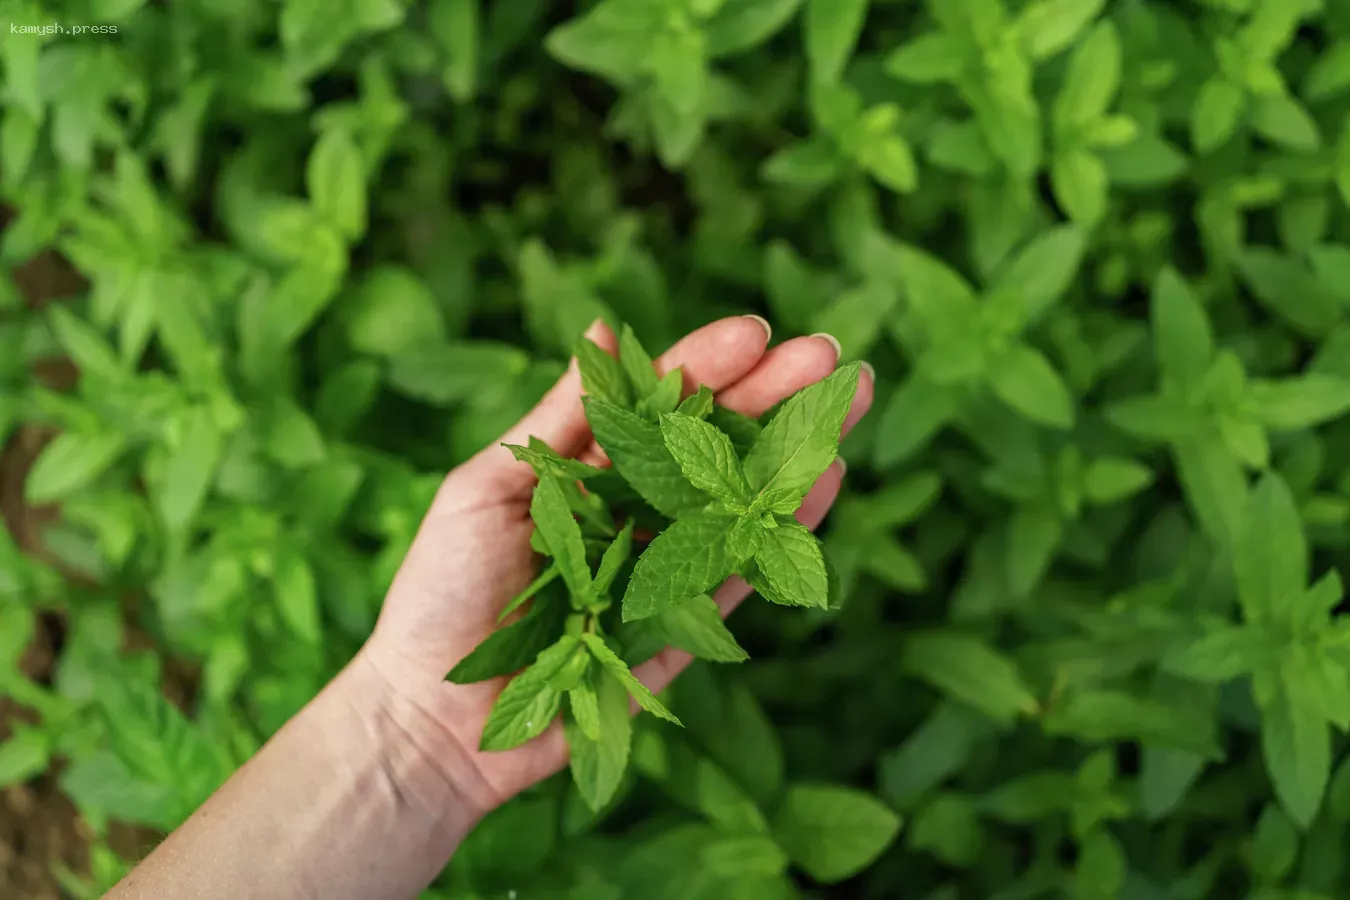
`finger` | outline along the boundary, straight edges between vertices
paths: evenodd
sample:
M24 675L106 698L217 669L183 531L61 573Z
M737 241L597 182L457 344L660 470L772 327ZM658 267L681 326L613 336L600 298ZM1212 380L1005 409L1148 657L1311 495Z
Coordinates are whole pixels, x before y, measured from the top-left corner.
M714 393L734 384L755 370L765 356L771 333L769 323L757 316L736 316L715 321L685 336L655 361L656 370L663 375L677 368L682 368L685 393L690 393L701 385L707 385ZM594 465L607 465L608 461L602 449L593 442L577 458Z
M465 465L475 482L488 483L505 490L532 488L535 478L530 467L519 462L502 444L525 445L533 437L543 441L563 457L576 456L592 439L582 403L582 383L577 362L574 356L565 373L534 407L497 442L482 451ZM617 354L617 340L611 328L601 320L596 320L584 335L612 355Z
M683 368L686 391L692 391L705 384L715 392L732 385L754 370L764 356L772 333L770 324L759 316L746 315L721 319L699 329L681 339L656 360L656 367L661 376L676 368Z
M796 515L797 520L812 530L818 526L839 494L846 467L841 460L836 460L817 481L808 494ZM651 659L636 668L633 673L655 694L663 690L689 665L693 658L688 652L668 646ZM715 592L714 599L725 619L752 591L748 584L740 577L732 577Z
M814 335L789 340L767 352L752 370L721 392L716 401L721 405L749 416L759 416L787 397L827 376L834 370L839 358L838 341L827 335Z

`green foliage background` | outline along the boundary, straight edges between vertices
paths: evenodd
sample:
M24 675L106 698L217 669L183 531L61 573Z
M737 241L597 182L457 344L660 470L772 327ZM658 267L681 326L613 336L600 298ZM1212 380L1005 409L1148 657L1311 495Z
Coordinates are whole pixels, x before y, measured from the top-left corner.
M1350 5L1338 0L430 0L1 1L7 23L116 24L117 35L0 33L0 184L17 215L0 238L6 272L50 247L88 278L89 289L41 314L26 310L10 277L0 282L0 437L28 424L58 429L25 484L28 501L62 508L42 539L72 580L0 541L0 688L41 717L0 745L0 783L20 781L64 759L63 788L101 834L112 819L171 829L338 669L369 631L384 591L444 471L500 435L559 374L576 337L598 315L627 322L655 349L716 316L759 311L785 336L828 330L880 377L877 410L844 445L850 482L826 533L849 596L842 612L745 608L734 627L752 662L691 670L671 693L685 755L675 767L642 757L617 806L597 820L558 778L487 819L437 885L435 897L814 897L1045 898L1344 897L1350 770L1339 765L1350 720L1350 641L1336 566L1350 547ZM59 611L69 625L52 685L24 679L16 664L42 610ZM831 819L817 783L855 784L906 817L903 833L869 870L833 888L890 838L890 816L860 793L853 813ZM200 667L199 689L182 713L159 690L168 658ZM72 894L95 897L126 865L99 844L89 884L64 874ZM30 364L65 354L82 370L73 393L44 386ZM123 653L126 623L149 635L154 649Z

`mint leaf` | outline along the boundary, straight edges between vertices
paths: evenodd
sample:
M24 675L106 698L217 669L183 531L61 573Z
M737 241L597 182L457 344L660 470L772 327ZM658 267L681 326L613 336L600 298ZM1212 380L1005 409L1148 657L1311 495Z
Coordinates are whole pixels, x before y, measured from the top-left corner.
M627 374L637 398L641 399L649 397L657 388L658 380L653 361L631 328L625 324L621 330L619 338L619 356L622 367Z
M1156 355L1162 374L1184 388L1191 389L1200 384L1212 364L1214 353L1214 339L1206 313L1188 286L1174 269L1166 266L1154 281L1151 305L1151 317Z
M849 788L826 785L803 784L790 787L771 823L773 836L792 860L818 882L829 884L844 880L869 865L888 847L898 833L901 823L899 817L883 804L868 794Z
M620 681L641 708L676 725L681 725L680 720L676 717L632 674L627 665L607 644L604 639L593 633L582 634L582 640L595 658L616 678Z
M903 669L925 681L947 696L970 705L1000 723L1009 724L1019 716L1038 712L1039 704L1024 681L1015 663L974 636L955 632L932 631L913 635L906 639L901 659Z
M585 392L590 396L626 409L631 408L635 401L628 377L619 361L592 341L584 337L576 343L575 354Z
M354 242L365 233L367 221L367 208L364 163L359 150L346 132L336 129L327 131L319 138L308 160L306 168L306 185L316 212L331 224L350 242Z
M555 641L562 629L568 608L565 603L541 601L535 604L525 616L515 623L495 631L454 667L445 679L456 684L470 684L513 673L526 666Z
M623 565L631 555L634 523L631 519L625 525L613 542L608 546L603 555L593 583L595 593L600 596L606 595Z
M714 397L712 391L705 385L701 385L697 391L681 402L675 412L701 419L707 419L714 410Z
M561 695L548 682L567 665L579 644L579 638L566 634L540 653L533 664L508 683L491 710L480 741L480 749L484 751L505 751L525 743L543 733L561 708Z
M1273 431L1292 431L1311 427L1340 417L1350 410L1350 381L1331 375L1307 374L1296 378L1250 382L1249 397L1255 416L1264 426Z
M1252 627L1225 626L1209 633L1189 644L1168 653L1162 661L1162 667L1167 671L1178 676L1203 683L1223 684L1264 666L1271 656L1271 643L1267 635Z
M683 390L683 373L681 369L674 369L661 378L652 392L638 401L636 411L645 418L658 422L661 415L675 411L680 403Z
M727 545L727 536L737 520L732 516L705 514L679 519L659 534L641 555L630 579L622 602L623 620L630 621L655 615L683 601L706 592L720 583L733 572Z
M124 435L115 431L107 431L95 434L65 432L47 444L28 474L24 487L24 498L29 504L40 505L62 499L91 484L105 473L127 449L127 441Z
M806 56L810 66L813 79L820 82L833 82L840 78L861 34L870 0L807 0L804 19Z
M1235 582L1245 615L1251 622L1270 623L1281 621L1295 599L1302 595L1307 585L1308 550L1294 498L1278 475L1271 473L1263 477L1250 494L1242 518L1242 525L1233 554Z
M988 376L993 392L1014 410L1035 422L1056 428L1066 429L1072 426L1075 416L1074 399L1057 372L1040 352L1026 345L1018 345L993 361Z
M580 796L592 810L599 811L608 804L621 784L628 762L632 738L632 721L627 693L619 680L602 669L593 678L598 737L588 737L573 713L564 718L565 732L570 752L570 768Z
M600 474L603 470L577 460L562 457L541 441L531 440L531 447L503 444L517 460L529 464L540 478L559 475L572 479L583 480Z
M1118 502L1133 496L1153 482L1155 473L1147 466L1133 459L1118 457L1100 457L1090 462L1084 473L1084 494L1089 503L1108 504Z
M750 658L724 624L720 609L710 596L704 594L684 600L659 614L653 621L657 631L667 642L700 658L727 663L740 662Z
M838 370L826 378L790 397L762 432L744 460L744 471L751 488L760 495L756 503L775 512L793 513L809 489L837 456L841 429L856 390L860 369L859 364L855 363Z
M601 724L598 697L589 675L584 675L577 685L567 691L569 711L579 730L589 741L599 741L601 736Z
M748 508L752 495L735 450L729 438L714 426L698 418L677 413L661 416L660 429L667 448L691 484L721 501L730 509L738 511Z
M829 599L828 577L821 546L813 534L805 527L794 521L783 521L774 528L764 529L762 543L754 555L758 578L768 591L760 591L769 601L784 605L827 608Z
M593 398L585 400L586 413L597 441L609 457L618 473L657 511L671 519L697 512L707 505L707 496L688 482L679 466L666 448L659 426L625 409Z
M555 477L545 477L539 481L534 491L530 507L530 514L536 525L538 534L556 562L562 577L573 597L585 602L593 595L591 570L587 561L581 529L574 518L563 492Z
M1325 720L1308 698L1292 696L1280 688L1262 706L1262 747L1265 763L1280 803L1293 820L1305 829L1309 827L1321 806L1330 774L1330 738Z

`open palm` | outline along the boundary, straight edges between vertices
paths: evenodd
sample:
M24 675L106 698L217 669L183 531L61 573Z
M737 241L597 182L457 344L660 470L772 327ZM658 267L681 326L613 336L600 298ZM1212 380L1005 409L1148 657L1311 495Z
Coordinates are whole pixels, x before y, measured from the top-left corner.
M535 479L532 469L496 444L448 474L385 601L378 626L365 654L404 699L435 720L453 740L448 742L457 758L441 761L469 799L486 811L566 765L567 750L558 722L537 739L509 752L489 753L477 750L483 727L507 677L463 686L444 681L445 674L497 628L498 613L535 577L536 561L529 542L534 527L528 512ZM707 384L722 406L756 417L795 392L827 376L838 362L837 345L825 336L796 338L768 350L769 330L755 317L721 319L686 336L656 362L660 374L682 367L686 393ZM533 435L564 455L604 465L583 413L581 380L574 364L537 406L501 439L506 443L523 444ZM843 470L838 463L821 476L798 512L798 519L812 529L823 519L840 488ZM687 653L670 647L634 671L654 692L662 690L691 661ZM843 429L846 433L869 408L874 391L870 372L864 371ZM739 578L732 578L713 595L725 617L751 591ZM612 353L616 339L608 328L597 323L587 336Z

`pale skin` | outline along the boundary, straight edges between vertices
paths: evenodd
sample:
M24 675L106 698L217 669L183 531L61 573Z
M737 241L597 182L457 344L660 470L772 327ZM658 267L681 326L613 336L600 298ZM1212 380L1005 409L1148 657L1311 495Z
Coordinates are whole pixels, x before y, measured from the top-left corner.
M449 473L389 591L373 635L352 662L193 815L108 894L106 900L301 898L357 900L415 897L437 875L481 816L567 765L567 751L559 723L525 746L501 754L476 749L489 711L507 679L470 685L448 684L444 675L496 628L498 612L535 576L538 563L530 548L533 472L496 444ZM838 361L834 342L819 335L788 340L770 350L768 327L752 316L715 321L682 339L656 362L660 372L683 366L686 392L706 383L729 408L754 416L832 372ZM603 464L584 417L580 378L574 364L542 401L501 439L518 445L535 435L563 454ZM797 518L814 529L839 493L844 468L836 461L809 492ZM691 660L687 653L669 648L635 671L654 692L664 689ZM868 411L874 394L871 372L864 367L845 432ZM735 577L714 595L725 616L751 592ZM598 322L587 334L613 354L617 345L612 331Z

